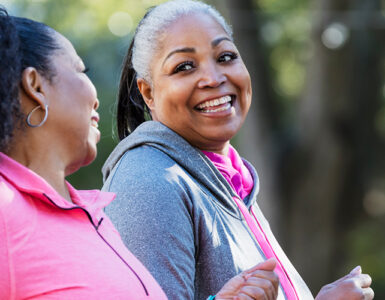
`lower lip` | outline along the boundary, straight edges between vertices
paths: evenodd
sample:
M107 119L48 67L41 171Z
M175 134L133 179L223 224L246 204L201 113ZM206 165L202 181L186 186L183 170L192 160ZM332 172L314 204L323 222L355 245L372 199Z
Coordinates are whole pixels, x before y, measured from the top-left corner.
M98 128L94 126L91 126L91 128L93 128L97 136L97 141L101 140L100 139L101 134Z

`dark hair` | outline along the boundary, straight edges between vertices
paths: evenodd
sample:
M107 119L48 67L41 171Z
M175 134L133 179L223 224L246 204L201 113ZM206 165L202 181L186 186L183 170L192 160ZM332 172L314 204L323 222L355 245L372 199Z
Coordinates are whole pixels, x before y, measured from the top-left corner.
M55 39L54 34L55 31L46 25L29 19L9 16L5 9L0 7L0 107L0 151L6 151L15 129L21 122L23 118L18 97L19 87L22 71L28 67L34 67L46 78L51 80L54 75L54 70L51 65L51 58L53 51L60 48Z
M18 88L21 69L21 62L19 52L19 40L17 36L17 31L13 21L8 15L6 10L0 7L0 90L0 151L5 151L10 140L14 129L15 121L20 114L20 109L18 99Z
M121 141L123 139L127 136L141 124L146 120L145 116L149 114L149 110L138 88L137 83L136 71L134 69L132 65L132 50L134 43L134 37L130 45L124 60L120 79L118 95L117 116L117 124L118 136Z
M132 63L132 56L135 39L135 34L128 49L127 53L123 61L118 93L117 116L117 124L118 136L120 140L124 139L126 137L142 123L151 118L151 114L137 86L137 75ZM136 32L146 18L154 7L150 7L138 25Z
M53 55L54 51L60 49L55 37L55 30L54 30L45 24L25 18L16 17L12 17L14 20L20 41L20 51L22 67L22 70L29 67L34 67L42 75L49 80L55 75L55 71L52 66L51 56Z

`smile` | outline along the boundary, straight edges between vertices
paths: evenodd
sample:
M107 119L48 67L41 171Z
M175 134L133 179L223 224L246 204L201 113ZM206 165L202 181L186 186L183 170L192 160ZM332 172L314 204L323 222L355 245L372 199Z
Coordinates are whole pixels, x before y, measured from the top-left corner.
M98 128L99 116L97 113L93 113L92 117L91 118L91 124L89 124L93 127Z
M224 111L230 109L232 105L232 97L229 95L224 96L219 98L206 101L196 106L196 109L200 110L200 111L208 113L212 113Z
M91 122L91 126L97 128L98 128L98 122L94 119L92 119Z

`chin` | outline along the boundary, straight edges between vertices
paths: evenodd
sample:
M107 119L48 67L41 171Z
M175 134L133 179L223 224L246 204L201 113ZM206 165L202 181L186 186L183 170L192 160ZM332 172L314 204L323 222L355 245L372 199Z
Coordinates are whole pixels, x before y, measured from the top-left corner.
M97 155L97 151L96 146L91 149L89 149L88 153L83 162L82 166L86 166L90 164L95 160Z

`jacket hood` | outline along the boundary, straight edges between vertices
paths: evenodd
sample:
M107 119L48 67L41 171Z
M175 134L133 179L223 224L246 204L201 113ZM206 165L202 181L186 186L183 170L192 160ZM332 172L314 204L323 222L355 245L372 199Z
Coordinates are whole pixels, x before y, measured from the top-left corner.
M209 159L198 149L192 146L184 139L179 135L161 123L154 121L146 121L137 128L127 137L120 142L107 159L102 169L103 177L104 182L120 159L127 151L145 145L153 147L163 152L170 157L196 179L200 184L204 186L218 199L223 199L222 204L229 208L237 210L235 202L227 200L233 197L238 197L226 180ZM246 161L244 161L251 173L254 179L254 186L253 190L246 201L247 206L251 205L255 200L259 190L259 181L258 176L253 167Z

